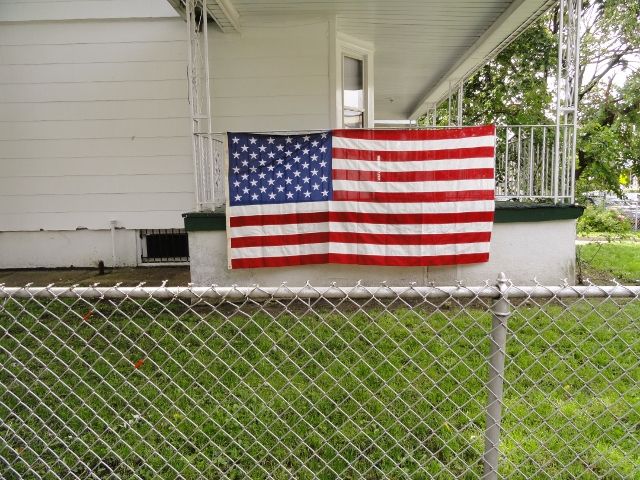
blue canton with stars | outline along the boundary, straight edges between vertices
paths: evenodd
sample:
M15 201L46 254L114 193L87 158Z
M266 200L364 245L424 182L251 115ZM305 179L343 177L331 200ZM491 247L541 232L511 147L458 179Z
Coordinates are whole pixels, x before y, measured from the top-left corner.
M273 135L238 133L228 133L229 167L229 198L231 206L323 201L330 200L332 196L331 167L331 132L323 132L303 135Z

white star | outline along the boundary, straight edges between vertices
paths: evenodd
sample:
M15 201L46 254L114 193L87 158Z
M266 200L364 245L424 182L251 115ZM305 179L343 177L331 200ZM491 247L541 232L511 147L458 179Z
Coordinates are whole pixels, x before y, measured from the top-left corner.
M266 164L266 160L260 160L259 163L260 166L265 166Z
M310 168L309 167L309 163L306 162L302 164L302 167L306 169Z
M322 133L321 136L322 139L327 138L327 133Z
M284 191L284 187L282 186L278 186L277 189L279 193L280 191L280 193Z
M245 187L243 190L243 192L244 194L248 194L249 192L249 188Z
M239 142L239 138L235 137L232 138L233 143L237 143Z
M242 166L248 166L248 161L246 160L244 160L241 162Z
M294 146L295 149L300 149L302 145L300 143L296 143Z
M309 198L311 196L311 192L307 191L305 191L304 194L305 198Z
M251 153L250 154L250 158L252 159L256 159L258 155L256 154L258 153L253 152Z
M253 195L252 193L251 199L254 201L258 200L258 195L254 193Z
M303 149L302 151L304 155L307 155L309 153L309 149Z
M304 177L303 180L304 183L309 183L310 178L308 177Z
M276 158L276 162L279 166L280 165L284 163L284 159L280 158L278 158L277 160Z
M248 149L249 147L245 145L241 146L242 151L244 152L248 151Z
M251 186L253 187L257 186L257 182L258 184L257 180L254 179L250 181Z
M235 198L236 201L240 201L241 200L241 196L240 195L236 195Z
M233 173L238 174L240 171L239 167L233 167Z
M285 143L290 143L292 142L292 138L290 137L286 137L285 141L287 142Z
M288 199L294 198L292 197L294 196L292 192L287 192L286 196L287 196Z
M316 161L318 158L319 157L315 154L310 157L313 161Z
M246 174L244 174L241 176L242 180L246 180L248 179L248 175Z
M299 172L301 171L294 171L293 173L295 177L299 177L301 173Z
M328 196L328 192L329 193L327 190L323 190L322 193L323 196Z
M271 137L270 136L267 140L269 144L273 144L274 143L274 139Z
M260 187L260 191L261 193L265 193L267 189L265 188L267 187Z
M320 177L320 178L322 182L326 182L328 179L328 177L327 176L324 176Z
M269 195L269 199L273 200L274 198L275 200L276 194L274 193L270 193Z
M300 159L300 157L296 156L295 158L294 156L294 161L297 163L299 163Z
M233 182L233 184L236 188L240 186L240 182L236 180L236 181Z
M253 173L257 173L257 168L253 166L251 167L250 168L250 172Z
M275 153L273 152L269 152L268 155L269 158L271 159L275 157Z
M327 162L325 161L321 161L319 165L322 167L325 167L327 164Z
M317 147L319 144L320 143L316 140L312 141L314 142L311 142L312 147Z
M266 146L262 145L260 145L259 148L260 152L265 152L266 150Z
M289 150L288 149L285 153L286 156L291 156L292 152Z
M233 157L237 159L238 158L240 157L240 154L236 152L234 152L233 155Z
M312 185L313 189L315 190L319 190L320 187L321 186L316 183Z
M300 185L296 185L295 188L296 191L301 191L302 187Z
M284 173L279 171L280 172L276 172L276 177L279 178L283 178L281 177L285 174Z
M326 152L327 148L324 146L323 145L320 149L321 152L324 153Z
M264 172L262 172L258 175L260 179L264 179L266 175Z
M286 164L285 167L286 170L290 170L291 169L291 165L290 164Z
M317 176L318 172L318 170L314 168L315 169L311 170L311 172L313 176Z
M280 144L281 145L277 145L276 147L278 151L282 151L284 150L284 146Z
M251 144L255 144L257 140L255 139L257 138L251 137L249 140Z
M292 183L292 179L288 177L285 180L285 184L287 184L287 185Z
M268 171L273 171L275 168L275 166L273 165L269 165L267 168Z
M310 140L310 136L307 135L303 137L303 140L306 142Z
M269 179L267 183L268 183L269 186L272 186L275 182L275 180L273 179Z

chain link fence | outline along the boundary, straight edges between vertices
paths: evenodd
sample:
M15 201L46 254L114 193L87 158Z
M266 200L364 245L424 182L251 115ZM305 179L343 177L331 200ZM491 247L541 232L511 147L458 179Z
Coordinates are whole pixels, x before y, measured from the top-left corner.
M501 277L496 285L439 287L286 287L269 288L211 287L0 287L0 478L172 478L251 479L640 478L640 287L606 286L516 287Z

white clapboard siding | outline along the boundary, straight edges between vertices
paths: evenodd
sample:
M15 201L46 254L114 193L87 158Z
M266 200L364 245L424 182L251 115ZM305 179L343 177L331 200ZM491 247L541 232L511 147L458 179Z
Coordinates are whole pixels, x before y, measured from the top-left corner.
M2 213L3 231L39 231L42 224L52 223L56 224L56 230L74 230L79 229L108 230L110 226L109 220L117 220L117 228L138 229L157 229L159 224L164 228L185 228L182 218L176 216L174 207L168 210L145 210L144 212L119 210L95 212L86 211L19 213ZM40 244L39 249L49 248Z
M54 213L77 212L92 212L98 214L105 212L105 206L109 206L112 212L136 212L143 215L147 211L174 209L174 204L179 206L184 213L193 202L193 193L168 192L104 193L94 193L90 194L70 192L66 194L42 195L16 195L4 196L0 206L0 215L15 213L18 209L23 213ZM132 224L129 228L136 228Z
M11 159L0 159L0 165L2 169L2 178L12 179L16 177L59 177L94 176L98 179L112 175L154 175L148 172L161 172L166 175L193 174L191 151L183 155L121 156L91 157L91 161L87 161L87 157L46 157Z
M76 101L72 99L58 102L10 103L0 104L0 121L8 122L15 121L34 121L34 128L38 128L35 122L48 121L103 120L173 118L178 119L190 118L190 112L188 102L183 98L178 99L115 100L103 101Z
M166 0L31 0L0 0L0 21L31 21L54 20L81 19L123 18L172 17L178 15Z
M78 120L42 121L37 123L37 128L34 128L34 121L9 122L0 121L0 148L3 141L16 140L28 140L43 139L56 140L74 138L95 138L97 132L100 132L102 138L115 138L168 137L175 136L176 118L156 118L152 119L125 119L103 120Z
M72 230L78 228L106 229L112 219L125 228L178 228L183 225L181 214L195 208L190 112L188 101L186 28L182 19L176 17L161 19L140 18L11 23L0 29L0 230ZM133 12L138 5L151 3L132 1ZM115 9L119 2L102 2ZM0 10L10 4L5 1Z
M48 85L61 83L70 84L78 84L88 82L110 82L179 80L184 78L187 65L186 59L170 61L171 60L140 62L114 62L79 64L6 65L0 71L0 85L11 84L21 84Z
M137 193L191 193L193 189L193 176L190 172L185 174L149 174L101 175L54 176L6 177L0 178L0 189L5 197L20 196L30 189L36 189L39 195L64 195L70 193L77 195Z
M285 25L257 26L243 29L242 35L233 34L225 35L215 32L210 35L209 48L212 97L213 123L215 131L256 131L322 129L330 127L329 96L329 23L325 20L307 20Z

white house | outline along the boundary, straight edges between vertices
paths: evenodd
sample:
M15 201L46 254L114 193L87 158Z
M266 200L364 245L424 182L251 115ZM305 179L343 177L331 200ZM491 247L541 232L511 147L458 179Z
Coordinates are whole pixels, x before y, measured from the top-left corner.
M458 92L459 85L555 2L546 0L394 0L168 0L0 0L0 268L95 266L99 260L118 266L189 261L195 283L299 283L308 280L352 284L356 281L424 282L479 281L504 270L516 281L573 279L575 221L581 210L572 206L576 98L571 86L577 60L576 29L580 0L561 0L567 28L562 31L557 125L543 126L499 126L497 199L521 201L498 205L489 263L454 267L397 268L324 266L227 271L223 189L221 132L230 131L303 131L342 127L345 122L370 128L403 120L407 125L448 99L453 124L464 103ZM526 203L543 199L553 204Z

